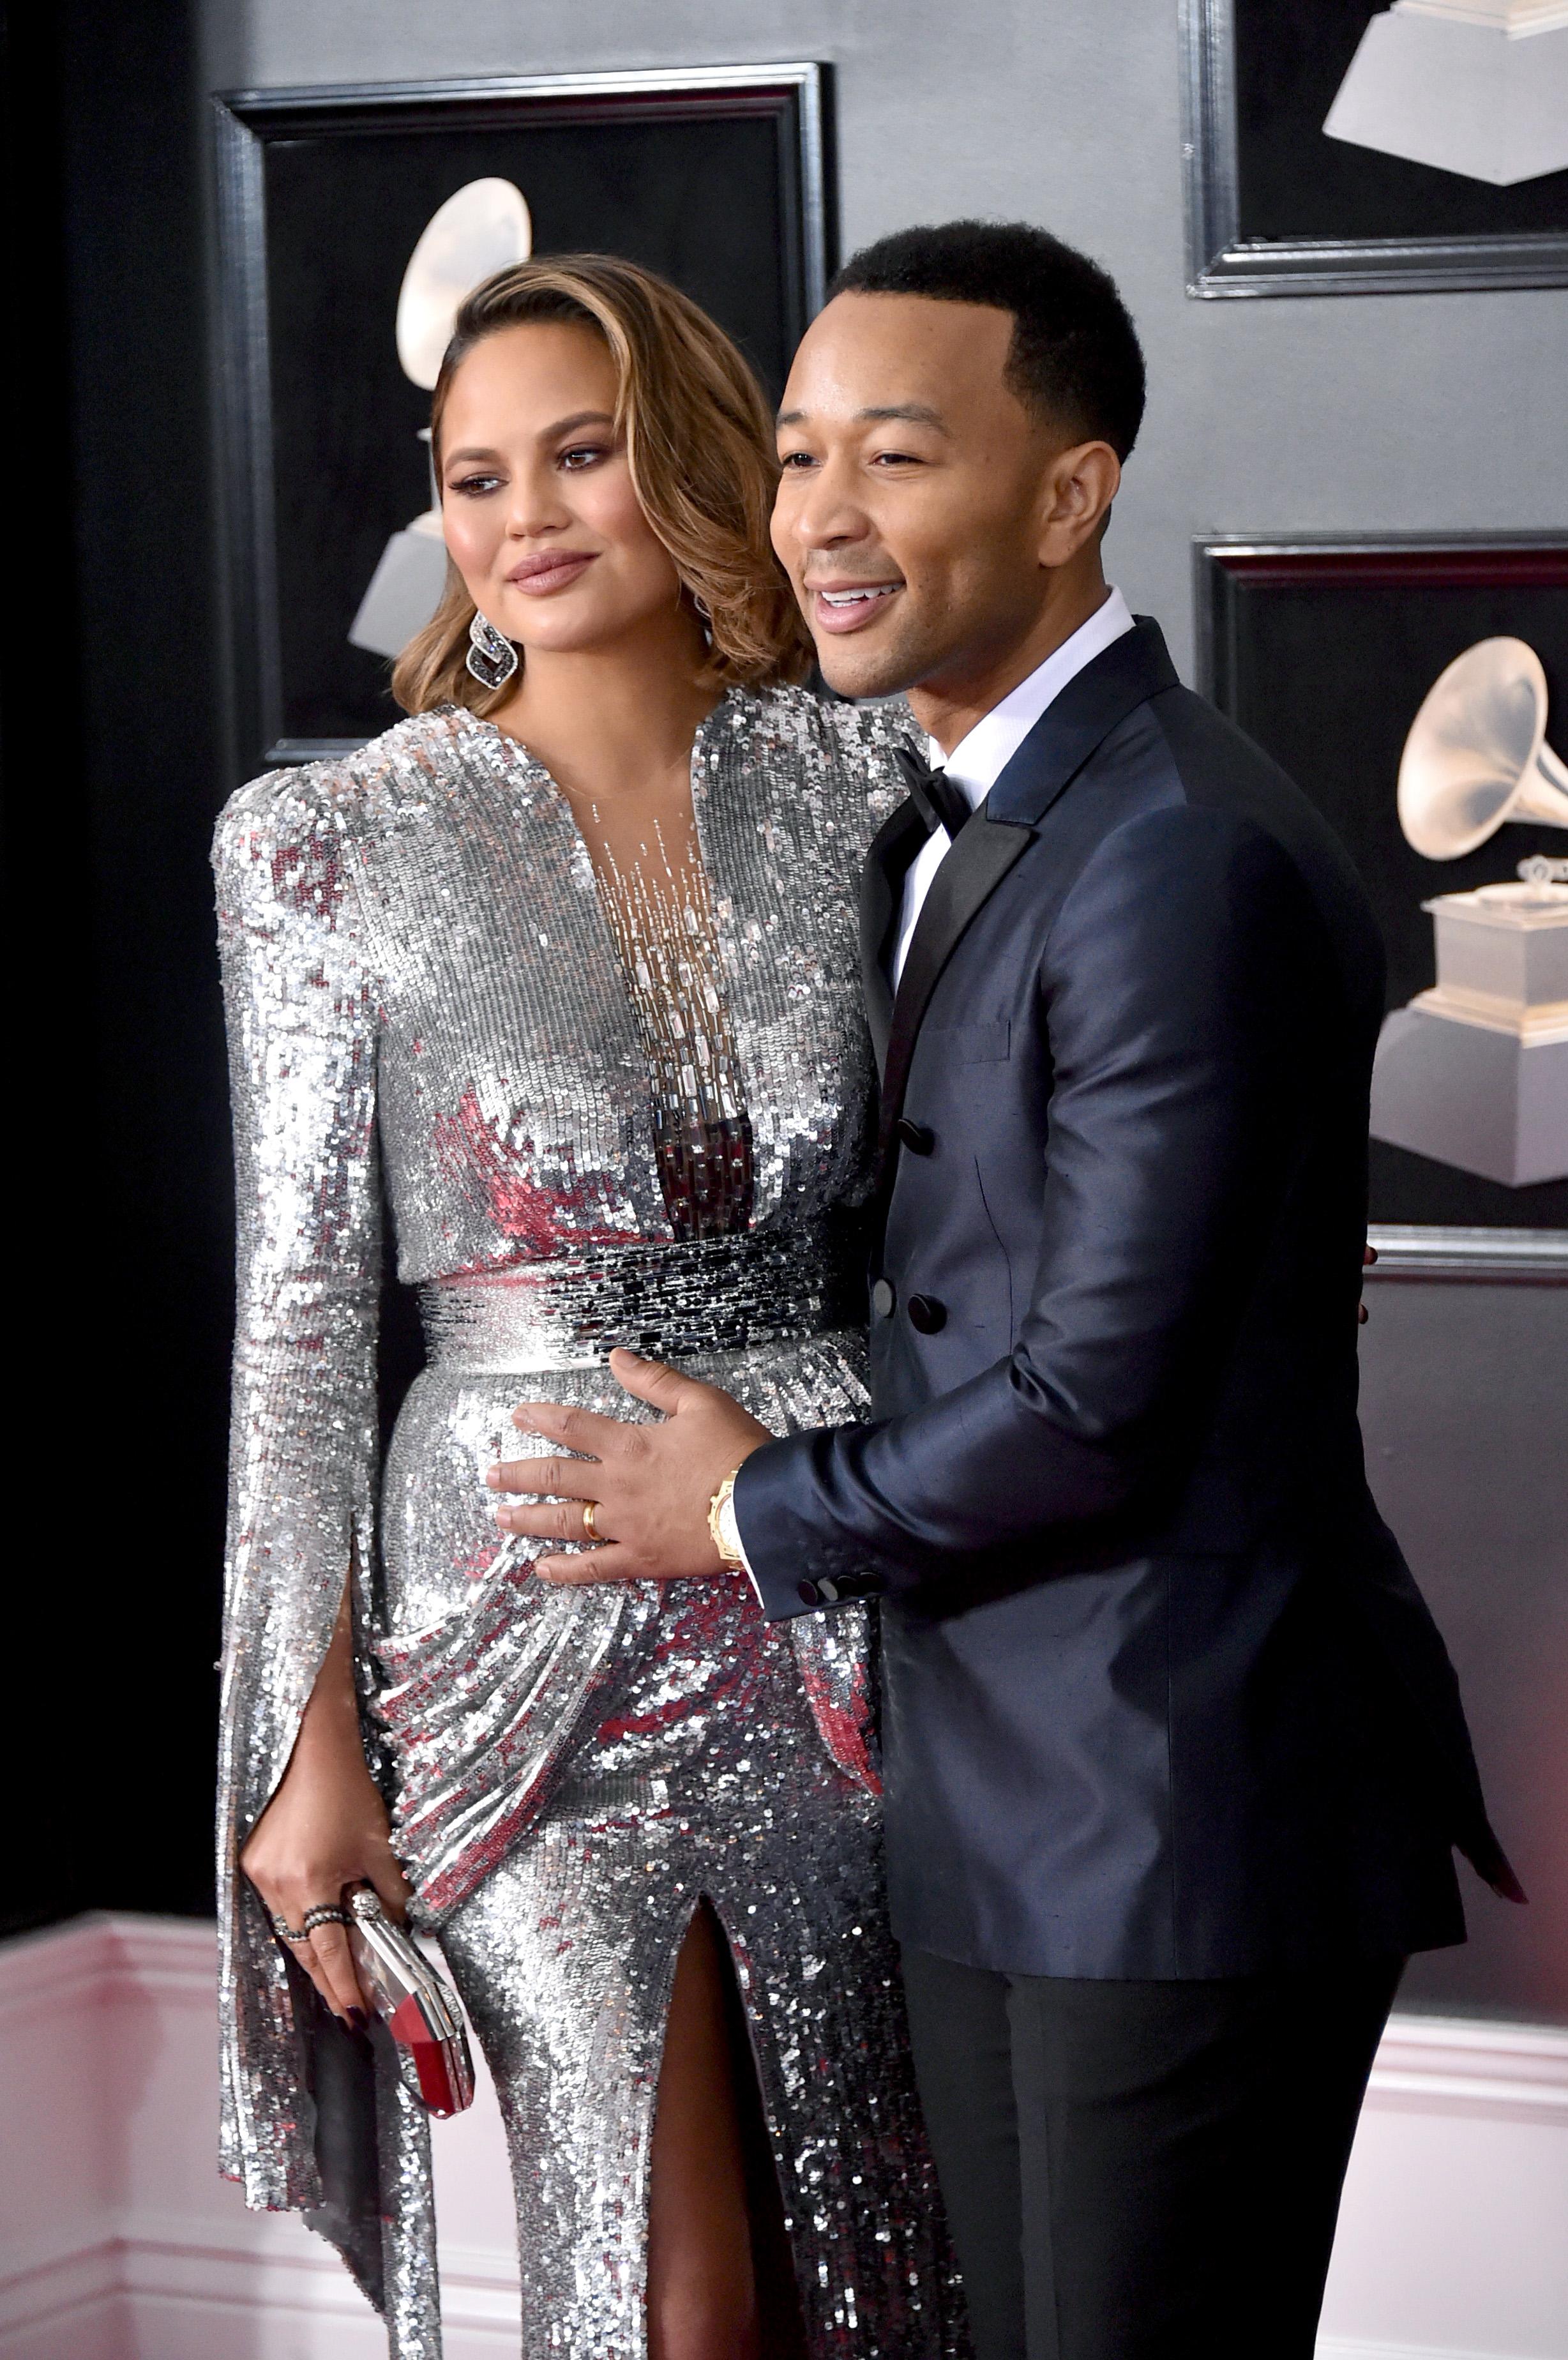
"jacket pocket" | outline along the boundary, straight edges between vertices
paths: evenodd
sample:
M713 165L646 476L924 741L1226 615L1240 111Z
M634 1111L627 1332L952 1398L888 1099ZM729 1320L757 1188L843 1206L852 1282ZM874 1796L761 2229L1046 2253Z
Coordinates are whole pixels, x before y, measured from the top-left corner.
M1007 1061L1010 1054L1010 1021L1001 1020L997 1022L931 1028L931 1038L939 1056L951 1064L968 1064Z

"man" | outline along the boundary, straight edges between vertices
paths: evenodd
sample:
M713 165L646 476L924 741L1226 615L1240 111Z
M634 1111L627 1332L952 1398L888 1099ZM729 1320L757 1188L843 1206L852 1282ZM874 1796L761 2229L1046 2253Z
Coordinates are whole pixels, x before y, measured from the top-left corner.
M569 1502L500 1511L512 1529L575 1538L585 1497L609 1546L540 1567L558 1579L672 1578L745 1562L774 1618L880 1598L889 1880L921 2087L984 2360L1308 2360L1360 2096L1406 1955L1464 1938L1451 1846L1520 1898L1486 1819L1454 1678L1438 1635L1366 1488L1356 1422L1355 1325L1364 1229L1367 1083L1383 998L1377 935L1347 859L1290 781L1175 679L1160 632L1105 585L1100 542L1143 407L1143 366L1132 324L1104 272L1038 230L960 224L893 236L853 259L800 347L783 402L776 532L833 688L857 698L904 691L946 772L910 761L911 795L872 847L863 907L868 1011L885 1071L869 1424L774 1440L722 1393L622 1355L616 1373L668 1420L641 1429L528 1405L527 1422L593 1458L517 1462L496 1480Z

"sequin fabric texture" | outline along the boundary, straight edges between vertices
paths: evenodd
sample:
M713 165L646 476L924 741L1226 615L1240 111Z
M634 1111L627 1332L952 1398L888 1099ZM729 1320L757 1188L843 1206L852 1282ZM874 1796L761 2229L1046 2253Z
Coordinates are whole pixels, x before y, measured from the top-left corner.
M517 2195L526 2359L640 2360L648 2131L673 1963L692 1907L706 1894L730 1935L769 2117L813 2353L931 2360L966 2348L911 2080L881 1894L871 1661L859 1610L766 1626L746 1583L552 1590L528 1577L532 1544L499 1541L483 1470L520 1446L508 1414L529 1393L626 1411L603 1357L620 1340L713 1376L779 1432L863 1413L862 1349L844 1217L866 1189L873 1076L859 1009L854 890L864 846L898 796L887 755L898 724L786 691L725 697L697 735L691 779L702 891L666 892L657 870L600 880L565 798L514 741L455 708L404 723L348 760L261 779L230 803L215 847L236 1120L240 1251L223 1713L224 2163L257 2205L311 2207L321 2194L282 1957L233 1856L282 1772L354 1561L362 1680L383 1745L397 1844L488 2055L506 2112ZM426 2125L395 2097L381 2106L386 2312L396 2360L440 2353ZM419 1286L430 1356L378 1469L374 1373L385 1193L401 1277Z
M656 1158L668 1215L678 1240L736 1234L748 1228L753 1200L752 1142L721 980L721 956L693 825L687 842L672 851L663 827L656 824L633 866L619 864L602 835L595 848L602 897L637 1016L648 1061Z

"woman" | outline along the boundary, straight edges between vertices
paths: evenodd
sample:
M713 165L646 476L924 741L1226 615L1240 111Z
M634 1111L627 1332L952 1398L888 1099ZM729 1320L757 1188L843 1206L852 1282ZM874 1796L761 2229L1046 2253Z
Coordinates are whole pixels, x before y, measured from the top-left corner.
M426 2122L380 2039L371 2044L336 1904L362 1878L438 1935L499 2088L515 2169L528 2355L707 2360L792 2351L927 2360L962 2350L961 2317L915 2101L881 1893L866 1630L848 1614L769 1628L746 1586L552 1590L528 1578L528 1545L499 1544L485 1485L525 1375L597 1407L622 1400L603 1362L618 1340L711 1372L776 1427L858 1415L863 1400L850 1209L865 1191L870 1073L857 992L852 887L865 843L895 798L881 727L798 689L807 642L766 543L774 462L761 396L729 342L676 290L624 262L582 257L518 265L469 297L436 389L432 430L452 567L444 603L393 675L409 718L349 759L259 780L227 807L216 842L236 1109L241 1226L222 1868L244 1867L226 1918L226 2162L256 2204L311 2207L387 2315L395 2355L439 2351ZM430 1364L403 1405L376 1499L375 1368L383 1185L403 1277L419 1284Z

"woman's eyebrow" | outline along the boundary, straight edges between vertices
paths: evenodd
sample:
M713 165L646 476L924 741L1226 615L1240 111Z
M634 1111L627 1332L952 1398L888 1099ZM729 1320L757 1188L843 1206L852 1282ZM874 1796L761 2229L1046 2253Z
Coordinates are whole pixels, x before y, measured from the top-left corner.
M615 421L612 413L595 410L583 410L561 419L540 430L536 439L540 442L549 442L590 425L614 426ZM493 447L465 446L446 453L444 464L499 460L504 454Z
M594 410L583 410L566 417L543 429L538 439L541 441L552 441L588 425L614 425L615 420L611 413Z

